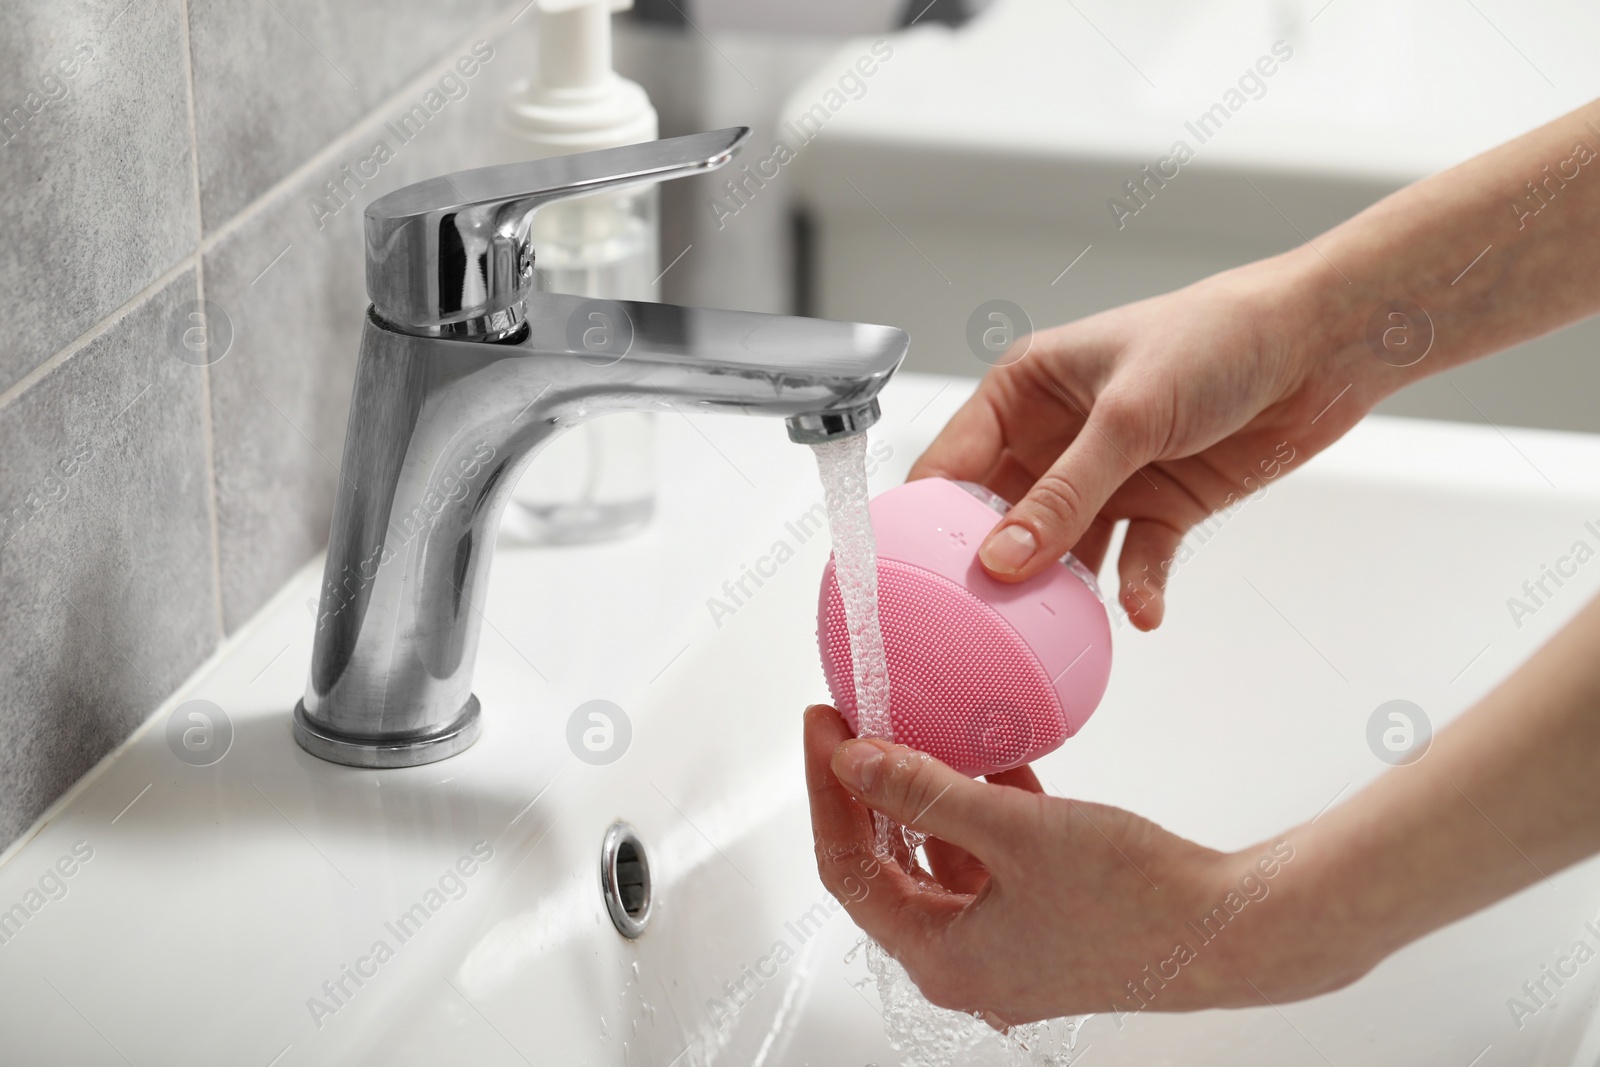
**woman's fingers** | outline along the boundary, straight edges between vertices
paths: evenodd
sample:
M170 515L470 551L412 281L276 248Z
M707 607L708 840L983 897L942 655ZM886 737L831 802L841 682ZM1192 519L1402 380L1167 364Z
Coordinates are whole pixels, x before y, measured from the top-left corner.
M989 880L987 868L969 853L952 844L930 837L926 841L924 846L933 876L944 887L952 892L972 896L978 894Z
M1137 518L1130 519L1118 562L1121 603L1131 622L1141 630L1149 631L1159 626L1164 616L1164 595L1173 559L1185 534L1167 522L1158 519Z
M992 784L1008 786L1037 794L1044 794L1044 790L1036 774L1028 764L991 774L985 776L987 781Z
M1090 525L1085 533L1071 549L1072 554L1093 574L1099 575L1116 525L1115 520L1111 518L1103 511Z
M851 843L863 839L871 841L873 831L870 813L842 788L833 774L830 765L833 754L839 745L852 736L846 723L836 710L827 705L817 704L807 708L805 714L805 736L806 772L814 834L820 847L824 840L831 844Z
M832 756L831 766L839 781L861 802L906 827L950 843L974 855L993 871L996 862L1004 860L1011 827L1018 823L1018 804L1028 800L1019 791L995 788L967 777L927 754L878 739L855 739L844 742Z
M932 873L941 885L954 892L972 895L978 894L989 880L987 868L969 852L936 837L928 837L924 846ZM1043 789L1038 779L1029 766L1024 766L987 775L986 780L992 784L1009 786L1029 792L1043 794Z
M940 884L953 892L974 895L980 892L989 879L987 868L979 860L964 849L935 837L929 836L924 845L931 872ZM990 774L984 777L991 784L1008 786L1029 792L1043 794L1043 788L1033 771L1027 765L1009 770Z
M1004 447L1004 436L1001 420L985 382L961 407L911 468L907 480L936 477L977 482L993 467Z
M830 763L841 742L851 737L845 722L833 708L815 704L805 712L806 768L819 874L825 886L843 904L856 924L898 958L935 952L943 927L966 908L972 898L922 885L894 863L881 860L874 850L874 830L870 811L851 797L835 776Z
M985 540L979 558L993 577L1017 582L1037 574L1067 552L1084 536L1113 493L1156 455L1145 434L1133 432L1140 416L1121 414L1131 408L1108 401L1102 395L1086 423L1059 458Z
M901 746L853 738L834 709L818 705L806 711L806 758L819 866L824 882L860 927L900 961L925 996L938 1006L965 1011L986 1010L997 1025L1092 1011L1115 1003L1142 1004L1127 984L1165 966L1157 1011L1251 1003L1260 993L1232 977L1229 954L1245 945L1243 929L1261 930L1262 945L1277 946L1282 927L1261 922L1280 903L1240 881L1241 860L1187 842L1128 812L1094 803L1042 796L1037 776L1025 766L975 781ZM927 853L938 883L877 854L869 805L928 834ZM1252 917L1229 927L1225 956L1208 949L1180 958L1173 945L1192 941L1196 916L1229 925L1247 896Z

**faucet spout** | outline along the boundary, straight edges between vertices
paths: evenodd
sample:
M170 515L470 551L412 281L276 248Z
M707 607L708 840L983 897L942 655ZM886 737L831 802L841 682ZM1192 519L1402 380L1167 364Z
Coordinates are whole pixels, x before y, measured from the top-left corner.
M401 332L370 310L365 327L316 627L311 678L295 714L295 737L309 752L335 762L368 767L410 766L439 760L469 747L479 731L480 707L471 685L495 533L520 471L558 434L589 419L627 410L723 412L784 418L794 441L813 442L864 430L877 419L877 395L908 351L907 334L891 327L531 292L525 299L526 328L499 344Z
M443 759L467 748L479 734L481 708L471 686L495 532L520 471L544 445L569 427L614 412L651 409L719 411L786 418L793 440L818 441L863 430L877 419L877 395L907 351L907 335L888 327L566 296L535 291L530 219L541 206L564 198L715 169L731 158L749 134L740 128L448 175L385 194L365 209L368 307L317 616L310 680L294 715L295 738L307 751L330 761L364 767L412 766Z

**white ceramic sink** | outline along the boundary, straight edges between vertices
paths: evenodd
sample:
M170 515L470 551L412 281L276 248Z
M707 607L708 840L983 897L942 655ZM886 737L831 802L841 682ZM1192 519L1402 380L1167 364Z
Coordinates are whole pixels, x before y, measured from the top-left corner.
M844 961L857 933L815 879L799 754L800 709L825 693L812 639L817 581L828 551L825 536L797 536L820 493L811 457L769 420L664 418L662 513L649 534L594 549L500 550L476 677L487 728L472 751L433 767L369 772L318 762L294 746L288 718L309 664L315 563L121 749L66 797L0 867L0 909L24 906L0 947L0 1064L109 1064L833 1065L894 1063L860 959ZM1600 518L1600 441L1585 437L1370 419L1332 452L1244 507L1179 571L1169 623L1153 637L1117 630L1117 662L1105 703L1086 729L1038 768L1055 790L1129 807L1212 846L1237 847L1307 818L1384 770L1364 741L1368 715L1389 698L1416 700L1439 726L1530 652L1600 586L1600 565L1584 570L1517 630L1504 602ZM1588 863L1410 947L1349 990L1278 1009L1090 1020L1085 1064L1585 1065L1600 963L1579 972L1557 1003L1515 1028L1505 1002L1580 937L1600 905L1600 867ZM875 486L894 484L972 382L903 375L884 393ZM602 836L617 818L636 826L653 866L656 913L639 941L624 940L608 920L597 877ZM592 698L616 702L632 721L631 747L609 766L580 762L565 740L570 712ZM231 748L209 767L180 761L167 739L170 711L198 698L220 706L233 726ZM763 574L734 605L725 590L747 565ZM730 1009L727 983L742 982L748 1003ZM734 606L714 623L708 597Z

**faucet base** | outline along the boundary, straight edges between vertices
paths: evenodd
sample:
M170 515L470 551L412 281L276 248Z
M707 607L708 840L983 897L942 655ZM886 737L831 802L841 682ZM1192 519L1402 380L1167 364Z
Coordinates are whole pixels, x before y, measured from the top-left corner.
M379 769L419 766L447 759L469 748L479 737L481 730L481 706L475 694L469 700L459 716L440 730L418 737L375 740L338 734L312 722L305 710L303 701L296 703L293 719L293 732L296 741L305 751L323 760L355 767Z

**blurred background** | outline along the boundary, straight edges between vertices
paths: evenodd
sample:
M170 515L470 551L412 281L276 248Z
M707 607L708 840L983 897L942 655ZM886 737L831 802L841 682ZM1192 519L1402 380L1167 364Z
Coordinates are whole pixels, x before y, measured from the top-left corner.
M364 306L360 212L375 196L428 176L490 162L495 114L537 55L538 6L489 0L9 0L0 13L0 281L9 311L0 353L0 841L8 841L139 722L326 543ZM1182 285L1217 270L1294 246L1397 188L1600 96L1600 8L1570 0L808 0L642 0L614 17L617 69L651 94L665 136L736 124L754 127L742 167L663 187L659 284L665 301L884 322L911 332L909 369L977 376L988 368L967 343L967 324L981 303L1007 299L1041 327ZM1382 406L1386 412L1505 425L1600 431L1596 326L1586 323L1408 389ZM1164 182L1144 177L1182 140L1192 155ZM204 359L183 356L197 307L209 335Z

